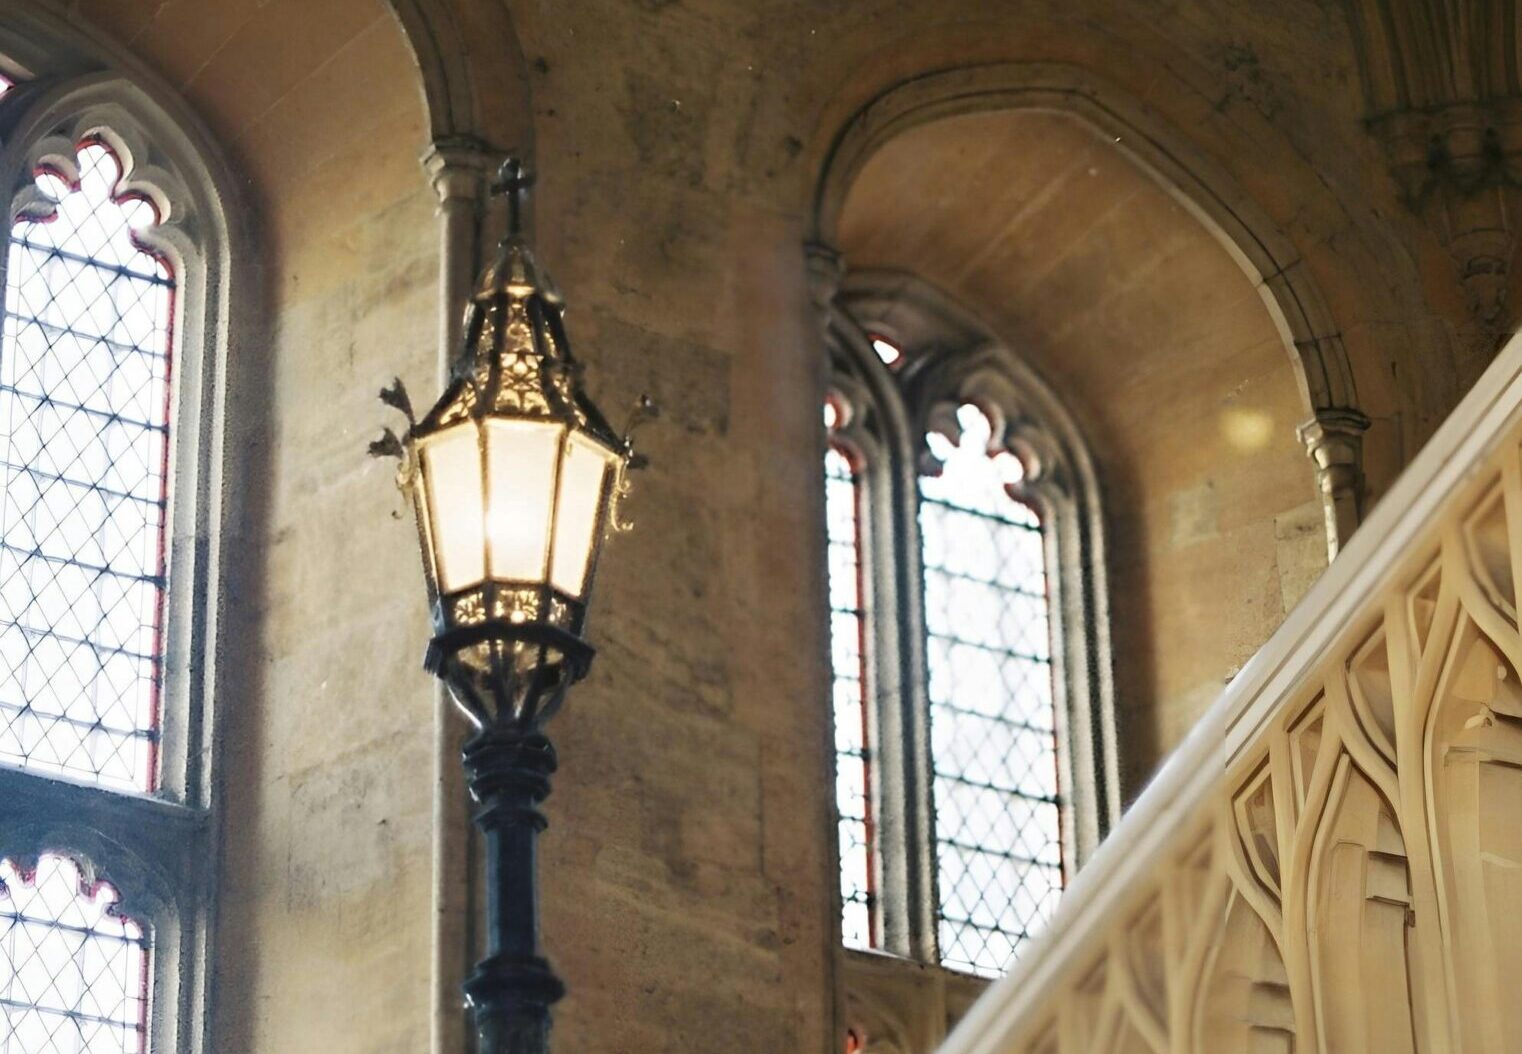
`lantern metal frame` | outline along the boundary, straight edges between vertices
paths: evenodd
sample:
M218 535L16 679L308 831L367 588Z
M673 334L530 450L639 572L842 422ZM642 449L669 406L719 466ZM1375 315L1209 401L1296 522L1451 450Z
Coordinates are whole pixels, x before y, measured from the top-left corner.
M388 429L370 452L400 457L398 484L414 503L433 626L423 665L443 682L474 729L461 757L486 855L486 954L465 984L465 1003L473 1011L480 1054L544 1054L549 1050L550 1008L565 992L540 948L536 844L547 823L539 807L549 793L557 755L542 726L561 704L568 688L587 674L595 652L584 636L588 600L606 534L629 529L619 518L620 503L629 490L628 471L643 464L633 450L632 429L656 410L642 398L622 436L615 431L581 387L582 368L572 355L563 322L564 303L537 263L520 227L524 198L533 179L518 159L505 161L492 190L508 199L508 232L478 282L467 311L464 345L442 397L419 421L399 380L380 394L383 401L406 414L410 426L400 438ZM495 578L488 497L492 491L493 423L557 426L553 479L547 486L541 575L532 579ZM464 427L475 427L481 491L470 515L481 516L481 578L459 585L443 574L439 523L451 510L440 507L430 474L429 444L440 435ZM567 459L578 442L605 459L578 591L556 580L557 532Z

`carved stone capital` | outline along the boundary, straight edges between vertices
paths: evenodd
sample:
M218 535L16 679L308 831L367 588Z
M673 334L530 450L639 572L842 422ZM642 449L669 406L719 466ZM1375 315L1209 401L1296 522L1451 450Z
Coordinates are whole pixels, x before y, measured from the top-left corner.
M1505 47L1492 46L1493 41L1514 39L1520 20L1516 3L1473 6L1458 0L1351 0L1346 6L1358 56L1371 132L1382 142L1406 204L1435 230L1453 259L1482 349L1488 351L1509 331L1506 292L1515 241L1511 220L1516 188L1522 184L1522 84L1514 58Z
M1319 409L1314 418L1299 426L1297 433L1313 461L1326 518L1329 558L1334 558L1360 521L1364 483L1362 464L1362 436L1371 423L1360 411L1349 409Z
M430 144L420 159L442 206L462 200L481 201L488 197L491 177L506 155L479 138L467 135L442 137Z
M1487 341L1499 336L1505 320L1508 277L1515 244L1507 198L1522 169L1522 131L1513 120L1503 125L1496 114L1476 104L1455 104L1433 113L1397 115L1378 124L1392 159L1394 172L1409 205L1432 226L1452 258L1473 319Z

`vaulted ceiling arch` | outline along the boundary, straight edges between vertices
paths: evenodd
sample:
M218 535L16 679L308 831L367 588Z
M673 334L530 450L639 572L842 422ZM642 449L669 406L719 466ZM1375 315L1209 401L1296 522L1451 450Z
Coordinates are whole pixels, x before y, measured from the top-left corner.
M838 248L846 199L868 162L892 141L930 123L964 115L1010 111L1052 112L1072 117L1109 142L1203 225L1254 285L1288 355L1306 416L1300 432L1315 465L1325 504L1329 550L1334 553L1357 525L1362 493L1362 434L1370 422L1360 403L1353 365L1317 282L1291 238L1224 169L1149 106L1092 72L1067 63L988 63L927 73L891 86L861 107L833 137L815 186L811 217L811 238L816 245Z

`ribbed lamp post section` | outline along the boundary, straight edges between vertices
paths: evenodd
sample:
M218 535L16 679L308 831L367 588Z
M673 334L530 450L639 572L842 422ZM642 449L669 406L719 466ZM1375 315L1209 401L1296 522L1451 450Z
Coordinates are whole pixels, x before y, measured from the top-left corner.
M617 505L628 489L627 472L638 465L628 430L619 436L586 394L563 327L561 302L521 232L521 213L531 179L516 159L503 164L494 191L508 197L509 229L471 296L462 351L443 396L419 421L398 381L381 398L407 415L409 427L400 438L388 430L370 452L400 457L399 484L414 504L434 629L424 666L443 681L475 732L463 749L464 770L486 851L486 953L465 985L465 999L474 1016L480 1054L541 1054L548 1051L551 1006L565 993L540 946L536 843L547 822L538 807L548 795L557 755L543 728L571 685L586 675L594 652L583 635L587 608L602 541L621 528ZM654 409L643 399L629 428Z

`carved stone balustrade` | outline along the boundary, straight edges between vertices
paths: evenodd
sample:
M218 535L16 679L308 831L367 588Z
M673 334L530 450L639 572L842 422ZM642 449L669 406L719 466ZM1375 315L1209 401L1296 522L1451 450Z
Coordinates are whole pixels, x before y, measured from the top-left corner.
M1011 973L980 998L942 1048L943 1054L1448 1054L1522 1052L1522 843L1522 642L1516 597L1522 573L1522 337L1513 339L1311 592L1225 691L1075 880L1047 933Z

